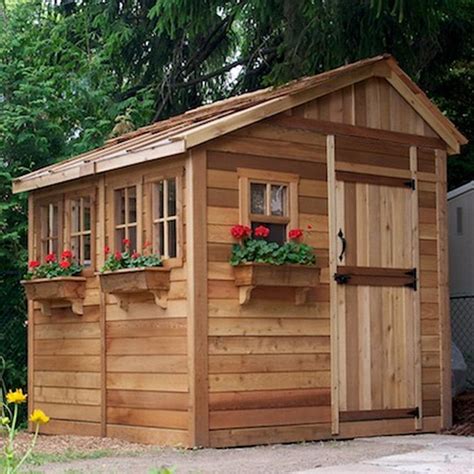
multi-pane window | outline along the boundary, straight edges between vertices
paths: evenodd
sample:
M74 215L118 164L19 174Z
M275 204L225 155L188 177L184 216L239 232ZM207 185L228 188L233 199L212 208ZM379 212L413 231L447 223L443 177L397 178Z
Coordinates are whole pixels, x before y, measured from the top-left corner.
M45 257L46 255L51 253L58 254L60 247L61 223L61 207L59 202L51 202L44 205L40 206L40 220L41 224L40 235L40 247L41 257Z
M177 182L177 178L168 178L153 183L153 243L154 251L159 253L163 258L173 258L178 256L178 215Z
M288 198L289 191L288 184L273 182L263 182L250 180L250 200L249 204L250 210L250 223L253 230L262 224L271 230L267 240L274 242L281 243L285 242L287 233L287 228L290 221Z
M130 186L114 190L115 212L114 230L115 232L115 247L118 249L122 248L123 242L126 239L130 241L130 250L137 250L137 186Z
M79 262L86 267L91 265L92 261L92 201L89 195L88 197L82 197L70 200L71 224L70 232L71 246L71 250L75 258Z

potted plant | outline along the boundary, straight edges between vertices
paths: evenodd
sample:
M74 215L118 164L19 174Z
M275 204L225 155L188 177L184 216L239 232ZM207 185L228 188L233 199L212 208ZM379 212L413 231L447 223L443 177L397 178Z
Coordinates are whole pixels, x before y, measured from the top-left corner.
M123 251L111 252L109 247L105 248L106 259L104 265L99 272L101 288L103 292L113 294L117 299L121 308L127 310L131 298L136 294L140 294L149 293L153 295L156 304L165 309L167 306L167 293L169 289L169 269L164 268L160 255L152 253L147 250L151 247L149 243L145 243L144 247L145 249L143 255L135 251L130 251L130 240L124 239L123 243L124 247Z
M320 270L316 265L316 259L312 247L302 241L304 233L301 229L291 229L288 235L289 241L281 244L266 240L270 233L269 229L262 225L257 227L253 232L248 226L237 225L232 227L231 234L238 242L233 245L230 262L234 269L235 284L239 287L239 298L240 304L246 304L250 299L253 289L260 287L287 287L295 289L295 303L299 305L305 303L309 291L319 284Z
M54 253L46 255L44 264L37 260L30 261L28 265L29 269L21 283L23 284L28 299L39 302L43 314L47 315L51 315L52 308L59 307L70 307L75 314L79 315L83 315L83 302L85 291L85 278L80 276L83 267L75 261L71 250L64 250L61 255L60 261Z

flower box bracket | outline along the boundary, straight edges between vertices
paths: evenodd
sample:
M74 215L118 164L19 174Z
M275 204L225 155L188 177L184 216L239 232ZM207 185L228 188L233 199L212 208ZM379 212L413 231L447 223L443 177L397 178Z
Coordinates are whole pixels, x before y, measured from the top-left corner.
M38 302L43 315L51 316L53 308L70 308L74 314L79 316L83 315L83 304L85 293L85 285L86 279L83 277L57 277L52 279L47 278L27 280L21 282L24 287L28 299Z
M100 278L101 288L104 293L112 294L118 302L120 308L127 311L130 304L138 294L151 294L156 305L163 309L167 309L167 300L170 283L169 282L170 269L151 267L153 268L141 268L123 269L115 271L100 273Z
M253 290L257 288L270 287L281 287L294 288L295 292L295 305L301 305L306 303L309 292L315 287L319 285L320 277L320 268L313 265L275 265L260 263L246 263L234 267L235 284L239 287L239 304L244 305L249 303Z

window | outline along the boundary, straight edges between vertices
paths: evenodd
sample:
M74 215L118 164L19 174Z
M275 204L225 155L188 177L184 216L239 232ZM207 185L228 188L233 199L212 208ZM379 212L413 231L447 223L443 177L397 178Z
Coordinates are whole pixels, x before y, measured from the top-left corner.
M79 263L87 267L92 265L92 198L89 196L75 198L70 200L70 214L71 218L70 235L70 244L72 253Z
M178 191L178 187L177 178L174 177L161 180L153 183L153 190L152 194L153 204L153 226L152 230L154 251L159 253L163 258L174 258L178 256L178 199L177 195Z
M250 225L253 230L260 225L264 225L271 230L267 240L283 244L286 240L289 229L297 227L298 218L297 201L297 190L298 176L289 174L246 169L239 169L240 191L241 224Z
M130 186L114 190L115 216L114 224L115 242L115 249L122 249L124 239L128 239L130 242L130 250L138 250L137 239L137 186Z
M59 201L50 202L40 205L40 257L43 258L50 253L58 254L61 248L62 243L61 239L62 215L62 203Z

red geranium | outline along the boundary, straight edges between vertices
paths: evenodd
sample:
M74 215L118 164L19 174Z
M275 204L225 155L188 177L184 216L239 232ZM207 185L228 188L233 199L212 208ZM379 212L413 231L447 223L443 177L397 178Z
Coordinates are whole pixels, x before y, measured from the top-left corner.
M56 255L53 253L49 253L51 254L46 255L45 259L46 263L52 263L56 261Z
M254 231L255 238L256 237L260 237L264 238L268 237L270 233L270 229L265 226L261 225L257 227L256 227Z
M303 235L303 231L300 229L293 229L291 230L290 230L288 235L290 240L296 240L300 239Z
M131 256L133 258L131 259L136 259L140 257L140 253L139 253L136 251L134 251Z
M70 267L71 266L71 262L68 260L62 260L59 265L62 269L66 269Z
M40 266L40 262L36 260L33 260L29 262L29 268L33 269L38 267Z
M129 247L130 245L130 239L123 239L123 241L122 242L125 247Z
M61 257L63 260L67 259L71 259L73 257L73 253L69 250L64 250L62 253Z
M123 260L122 259L122 253L118 251L116 252L115 252L114 256L117 261Z
M231 229L231 234L234 238L238 240L249 237L250 236L252 231L251 231L250 227L241 225L234 225Z
M110 253L110 247L106 245L104 248L104 252L106 256L107 255Z

